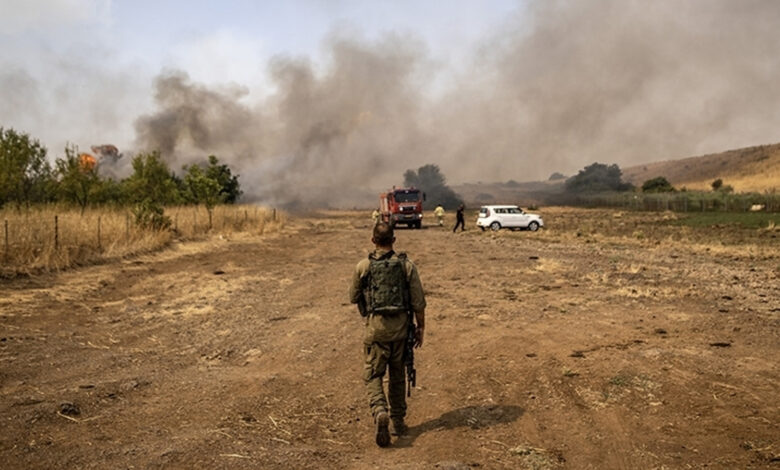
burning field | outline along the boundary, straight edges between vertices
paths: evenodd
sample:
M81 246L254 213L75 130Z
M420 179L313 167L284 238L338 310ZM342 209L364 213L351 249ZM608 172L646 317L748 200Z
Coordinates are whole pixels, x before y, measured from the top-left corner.
M5 281L0 286L0 404L4 431L0 437L0 459L6 468L539 468L776 468L780 459L777 427L780 350L780 262L775 225L745 227L723 223L702 227L666 215L552 208L540 211L548 228L539 232L482 232L472 229L456 235L445 229L399 230L397 246L418 264L428 301L428 337L417 358L418 384L409 402L410 433L385 449L375 447L361 376L361 331L359 315L346 299L347 283L355 263L370 250L369 214L327 212L291 218L281 232L178 244L162 252L49 275Z

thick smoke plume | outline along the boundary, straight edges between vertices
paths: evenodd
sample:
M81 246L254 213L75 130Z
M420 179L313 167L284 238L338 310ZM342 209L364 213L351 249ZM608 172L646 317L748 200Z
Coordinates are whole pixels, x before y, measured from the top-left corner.
M429 163L438 164L451 182L544 179L555 170L570 174L594 161L617 163L621 166L780 141L780 3L773 0L673 0L649 2L636 0L540 0L531 2L476 49L467 74L454 75L429 57L423 43L393 34L375 42L339 37L328 39L329 61L320 69L305 59L275 58L268 67L276 91L257 105L246 104L242 88L209 89L190 81L183 72L166 72L156 79L156 112L137 120L137 150L158 149L176 165L200 161L213 152L236 169L248 198L271 203L343 206L371 204L376 191L401 182L402 171Z

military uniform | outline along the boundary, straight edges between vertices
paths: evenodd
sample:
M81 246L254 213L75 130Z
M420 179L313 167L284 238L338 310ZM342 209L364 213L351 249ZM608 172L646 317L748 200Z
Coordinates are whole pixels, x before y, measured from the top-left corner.
M368 314L365 318L364 347L364 380L367 388L372 415L376 417L378 413L388 411L393 422L402 422L406 414L405 385L405 376L403 355L409 319L407 312L391 315ZM424 312L426 304L420 279L415 265L406 258L404 264L408 285L410 309L416 313ZM358 304L364 294L360 282L369 272L371 259L365 259L357 263L349 290L350 301ZM388 256L389 250L377 249L370 256L373 260ZM382 384L386 369L389 369L389 383L387 397ZM394 252L389 258L400 258Z

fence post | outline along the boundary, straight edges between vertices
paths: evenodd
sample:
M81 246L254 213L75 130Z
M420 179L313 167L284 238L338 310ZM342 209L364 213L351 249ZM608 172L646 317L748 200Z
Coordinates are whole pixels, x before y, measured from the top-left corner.
M129 214L126 213L126 242L129 241L130 235L129 237L130 228L129 230L130 225L129 218Z
M55 250L59 250L59 243L58 222L58 215L54 215L54 238Z
M98 250L102 250L101 233L101 216L98 216L97 227L97 234Z
M277 209L273 208L273 219L271 220L276 221L276 210Z
M8 221L6 218L4 221L4 261L8 263L9 253L9 238Z

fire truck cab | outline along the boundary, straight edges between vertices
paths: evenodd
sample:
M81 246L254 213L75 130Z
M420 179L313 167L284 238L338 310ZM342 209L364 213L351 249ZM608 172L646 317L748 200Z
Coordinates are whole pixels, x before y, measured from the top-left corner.
M382 220L393 226L400 224L406 224L408 227L421 228L423 215L422 203L425 199L425 193L413 187L409 188L394 188L384 193L380 194L380 211Z

